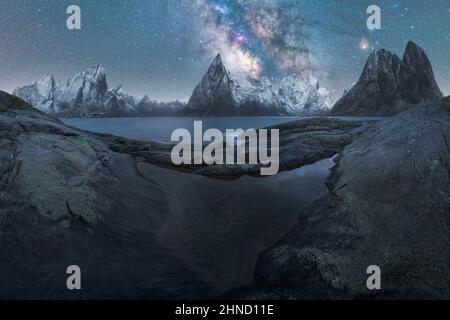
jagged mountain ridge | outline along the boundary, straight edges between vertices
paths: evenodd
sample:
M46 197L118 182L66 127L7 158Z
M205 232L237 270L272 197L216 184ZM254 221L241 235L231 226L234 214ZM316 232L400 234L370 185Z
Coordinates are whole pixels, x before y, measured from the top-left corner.
M115 88L110 88L108 84L104 68L100 64L81 73L73 75L64 82L56 81L52 75L48 75L37 81L29 85L14 90L14 94L26 101L40 110L46 113L72 117L128 116L137 115L145 116L148 115L170 115L175 113L181 109L184 105L178 102L164 103L153 101L147 96L139 100L126 93L122 86Z
M102 65L97 65L96 67L90 68L79 74L74 75L62 82L56 81L52 75L48 75L30 85L15 89L14 94L31 104L41 111L52 114L56 114L80 116L89 114L94 115L103 115L124 114L132 111L135 107L135 103L134 99L123 91L121 87L112 89L108 86L104 69Z
M180 101L164 102L160 102L153 100L146 94L136 105L135 113L140 116L177 116L186 104Z
M403 111L420 102L426 103L444 97L436 82L431 63L423 49L413 42L410 41L407 46L402 60L397 55L383 49L372 53L369 57L362 73L358 81L335 105L332 110L332 113L338 115L376 115L391 116Z
M203 77L201 81L196 87L185 109L183 114L202 116L261 115L293 115L316 114L328 110L330 99L328 90L319 86L318 80L311 76L292 74L278 83L264 77L256 79L244 73L230 73L223 64L220 53L218 54Z
M313 76L292 74L278 82L262 77L255 79L244 73L230 73L225 67L219 53L212 63L199 84L195 88L186 106L182 102L159 103L146 96L139 101L126 93L121 86L117 88L109 88L103 67L99 65L74 76L63 82L56 81L53 76L47 76L32 84L15 90L14 94L20 97L42 111L65 116L151 116L168 115L223 116L246 115L314 115L329 111L331 100L328 90L320 86L319 82ZM419 102L427 102L441 98L442 94L435 80L431 64L423 49L413 42L409 42L402 59L387 50L380 50L370 55L359 80L351 90L344 95L334 106L331 113L337 115L377 115L390 116L402 111Z

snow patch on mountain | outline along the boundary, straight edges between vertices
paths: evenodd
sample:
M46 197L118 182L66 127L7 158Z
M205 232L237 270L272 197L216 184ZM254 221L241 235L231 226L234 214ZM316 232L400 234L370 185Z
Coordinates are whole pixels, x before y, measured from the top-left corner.
M331 103L330 92L325 88L321 87L317 79L312 76L293 74L277 82L265 77L256 78L244 73L230 73L225 67L219 53L213 61L201 81L195 89L184 111L185 114L208 116L247 115L294 115L317 114L329 110Z
M105 71L102 65L97 65L96 67L90 68L79 74L75 74L63 82L55 81L53 76L46 76L30 85L18 88L14 91L14 95L18 96L42 111L51 114L60 114L69 116L104 115L117 115L126 114L134 110L136 104L134 98L126 93L120 85L118 88L109 88L107 83Z

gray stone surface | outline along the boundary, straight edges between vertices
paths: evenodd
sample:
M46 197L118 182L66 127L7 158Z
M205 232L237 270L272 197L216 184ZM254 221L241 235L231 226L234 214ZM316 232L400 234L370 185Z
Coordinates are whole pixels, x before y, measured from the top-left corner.
M16 97L0 92L0 261L0 298L70 299L75 298L125 298L168 299L191 298L213 298L231 287L244 285L250 281L259 252L272 245L295 223L297 208L308 204L327 192L324 183L331 165L327 159L318 169L306 167L296 174L288 172L266 179L244 177L235 181L223 181L156 167L149 159L130 151L142 148L147 153L151 147L158 154L167 154L171 146L90 133L66 126L61 122L34 109ZM82 268L82 292L72 292L66 289L66 267L74 263ZM303 198L298 200L296 192L302 192ZM260 203L263 196L267 203ZM359 126L354 124L345 130Z
M254 282L250 287L232 292L233 297L298 299L307 298L437 298L447 299L450 295L450 250L450 116L450 98L424 106L417 106L395 117L380 122L344 149L329 182L331 192L301 212L296 226L274 246L261 255L256 269ZM369 292L366 287L366 268L371 265L379 265L382 271L382 291Z
M198 298L211 296L210 286L184 262L159 243L156 231L166 222L168 209L167 196L157 183L143 176L138 170L134 159L125 153L114 153L100 137L68 127L30 107L21 100L0 92L0 285L0 298L10 299L23 298L45 299L98 298ZM83 291L73 292L66 289L66 267L73 263L82 267Z

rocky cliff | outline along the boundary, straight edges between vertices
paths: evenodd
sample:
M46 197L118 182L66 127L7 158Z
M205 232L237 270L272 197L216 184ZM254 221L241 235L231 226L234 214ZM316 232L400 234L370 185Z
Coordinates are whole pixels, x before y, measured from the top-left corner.
M431 64L424 50L413 42L409 42L406 49L402 61L397 55L385 50L380 50L371 54L358 81L335 105L332 110L332 114L341 115L380 115L387 116L394 115L418 103L422 102L426 103L441 98L443 96L436 82Z
M114 152L105 138L68 127L61 122L35 109L17 97L0 92L0 243L2 247L0 254L0 299L31 299L136 298L173 299L211 296L210 287L188 266L158 242L156 232L167 219L168 201L164 200L166 196L160 185L151 179L141 174L133 158L127 154ZM74 292L66 288L66 268L74 263L82 268L82 291Z

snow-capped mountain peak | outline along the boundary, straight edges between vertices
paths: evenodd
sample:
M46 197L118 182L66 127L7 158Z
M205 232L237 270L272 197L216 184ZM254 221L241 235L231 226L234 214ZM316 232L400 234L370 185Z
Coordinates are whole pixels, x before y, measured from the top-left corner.
M278 82L273 81L265 77L254 78L244 72L230 73L223 64L220 54L218 54L211 64L200 82L195 89L184 111L187 114L207 116L246 115L295 115L319 113L328 110L331 102L328 90L321 87L316 79L310 76L303 76L292 74Z
M14 94L23 99L42 111L49 113L56 113L75 116L88 114L101 114L110 113L112 109L115 114L130 112L135 106L134 98L126 94L120 85L117 89L110 89L108 85L105 71L103 65L99 64L80 73L73 75L63 82L57 82L52 75L46 76L40 80L32 84L15 90Z
M53 92L56 86L58 85L55 80L53 76L54 75L47 75L35 82L35 85L37 89L37 93L44 98L51 98Z
M291 112L288 113L311 115L312 114L317 114L328 110L331 106L332 102L329 90L321 86L317 78L310 75L300 75L294 73L281 80L278 87L278 95L281 105Z
M42 111L50 113L55 112L54 95L56 90L60 84L54 80L53 75L47 75L27 86L15 90L14 93L16 95L28 102L33 101L33 105L34 105Z

